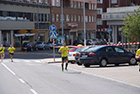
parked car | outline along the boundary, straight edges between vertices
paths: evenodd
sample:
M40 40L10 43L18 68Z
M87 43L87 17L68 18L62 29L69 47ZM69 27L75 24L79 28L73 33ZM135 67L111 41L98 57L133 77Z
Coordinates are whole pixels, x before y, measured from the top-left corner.
M73 45L78 46L76 45L80 44L84 45L84 42L81 40L75 40L73 43Z
M68 61L72 63L73 64L76 62L75 57L77 53L78 52L84 47L76 47L74 50L69 52L68 57Z
M28 50L33 51L38 51L38 49L33 42L24 42L21 47L21 50L27 50L30 51Z
M44 49L42 50L49 49L50 49L50 45L43 41L40 41L36 42L35 46L39 49Z
M88 46L86 47L82 47L82 49L80 49L80 51L76 53L75 60L78 65L83 65L79 62L81 61L79 60L81 52L83 52L92 47L93 46Z
M51 42L47 42L47 43L50 47L52 50L53 46L53 43Z
M93 39L88 39L86 43L88 45L100 45L100 43L99 39L95 38Z
M101 65L99 66L104 67L108 65L106 64L115 64L117 66L122 63L130 63L128 64L132 65L136 64L135 54L130 52L128 52L122 48L117 46L95 46L97 47L93 47L88 49L84 52L81 52L80 55L80 62L82 65L83 63L85 67L90 67L90 65Z

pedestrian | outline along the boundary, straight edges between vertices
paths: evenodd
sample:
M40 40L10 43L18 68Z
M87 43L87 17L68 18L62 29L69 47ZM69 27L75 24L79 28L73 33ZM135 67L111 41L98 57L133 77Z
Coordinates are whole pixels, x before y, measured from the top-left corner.
M13 57L15 49L11 44L10 47L8 49L11 59L11 62L13 62Z
M135 57L139 64L139 73L140 71L140 48L139 48L136 53L136 56Z
M64 72L64 62L66 62L65 69L67 72L68 70L67 71L68 63L68 53L69 49L66 45L66 42L63 42L63 46L59 49L59 51L61 54L62 62L61 67L62 65L62 72Z
M2 43L0 49L1 59L1 61L2 63L5 56L5 52L4 54L5 46L4 48Z

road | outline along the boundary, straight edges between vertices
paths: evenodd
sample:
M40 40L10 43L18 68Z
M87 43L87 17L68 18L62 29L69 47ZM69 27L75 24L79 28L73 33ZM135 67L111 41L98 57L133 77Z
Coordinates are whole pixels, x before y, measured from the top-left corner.
M4 62L0 63L0 70L1 68L0 75L0 94L140 94L140 88L133 86L117 82L107 79L102 78L92 75L71 69L70 68L68 72L61 72L61 69L60 64L48 64L44 62L39 59L14 59L14 62L10 62L10 59L5 59Z
M0 94L140 94L140 86L137 86L136 82L138 83L139 76L133 75L137 77L137 79L130 76L133 76L131 75L126 75L129 74L133 74L136 69L133 69L137 66L127 67L129 66L119 67L112 67L112 66L104 68L98 68L97 66L93 66L90 68L85 68L82 66L78 66L75 64L69 64L69 68L68 72L61 72L61 70L60 63L49 63L49 64L43 61L42 59L48 58L52 58L53 57L52 50L47 50L45 51L41 50L43 51L33 52L27 52L27 55L23 52L16 52L14 56L14 62L11 62L9 58L10 58L8 54L6 55L6 59L2 62L0 64ZM134 79L135 81L135 85L123 83L121 78L123 78L127 81L125 77L130 80ZM56 57L60 57L60 54L56 54ZM124 72L123 70L127 70L127 73L126 71ZM113 79L115 78L116 80Z

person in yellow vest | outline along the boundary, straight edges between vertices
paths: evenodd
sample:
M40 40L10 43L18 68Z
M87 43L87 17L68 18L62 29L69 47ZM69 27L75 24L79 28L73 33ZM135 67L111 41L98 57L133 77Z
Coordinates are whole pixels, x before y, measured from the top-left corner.
M138 61L139 59L139 73L140 71L140 48L139 48L136 53L135 59L136 58Z
M2 43L0 49L1 59L1 61L2 63L5 56L5 52L4 54L5 47L3 47Z
M13 62L13 57L15 49L11 44L10 47L8 49L9 52L11 57L11 62Z
M61 54L62 62L61 67L62 65L62 72L64 72L64 62L66 62L65 70L68 71L67 69L68 65L68 55L69 47L66 46L66 42L63 42L63 46L59 49L59 51Z

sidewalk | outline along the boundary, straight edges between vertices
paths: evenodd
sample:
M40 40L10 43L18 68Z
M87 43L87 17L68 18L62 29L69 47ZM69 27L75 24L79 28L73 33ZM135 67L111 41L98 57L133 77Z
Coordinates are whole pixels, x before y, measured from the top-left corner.
M45 58L47 59L42 59L42 61L49 64L49 63L61 63L62 62L61 58L55 58L55 62L54 62L54 58Z

